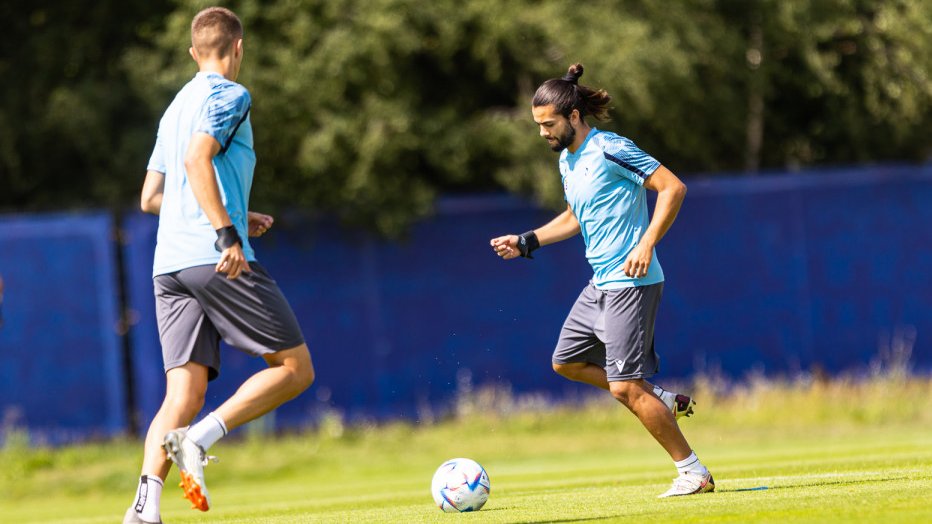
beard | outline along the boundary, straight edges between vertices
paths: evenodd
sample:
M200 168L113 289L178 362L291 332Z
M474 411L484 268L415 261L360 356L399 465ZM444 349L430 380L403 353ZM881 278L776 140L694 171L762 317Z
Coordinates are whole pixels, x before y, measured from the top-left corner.
M548 140L551 145L551 149L556 152L560 152L568 147L575 140L576 134L575 128L569 125L568 131L561 136L554 137L556 141L555 143Z

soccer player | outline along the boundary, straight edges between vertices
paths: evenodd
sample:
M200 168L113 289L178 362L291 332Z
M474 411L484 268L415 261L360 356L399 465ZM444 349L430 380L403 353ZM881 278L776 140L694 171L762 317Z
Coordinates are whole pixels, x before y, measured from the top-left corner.
M172 461L179 466L184 494L199 511L211 507L203 472L210 446L232 429L262 415L306 390L315 378L312 361L297 320L277 284L257 261L247 237L261 235L272 225L272 217L247 211L255 164L250 116L251 94L236 81L243 57L243 28L237 16L227 9L215 7L201 11L192 19L190 53L200 70L179 92L162 117L142 191L141 209L160 215L153 273L157 316L167 384L164 402L152 421L146 438L141 475L134 504L125 513L124 523L160 523L160 495ZM248 378L231 397L191 427L187 427L203 407L208 382L217 377L220 368L219 339L250 354L263 357L269 367Z
M520 235L504 235L491 240L492 249L503 259L530 258L534 249L582 234L586 247L586 255L595 274L582 291L564 323L552 360L554 370L563 377L605 389L628 408L673 459L680 475L661 497L696 494L714 490L714 479L697 457L678 428L677 415L692 409L693 400L681 395L677 396L651 385L647 380L659 371L659 361L654 349L654 325L665 279L654 249L674 221L686 193L686 186L670 171L623 136L589 127L586 116L606 121L611 98L606 91L578 84L584 66L574 63L565 76L545 81L537 90L532 101L532 113L540 133L554 151L560 152L559 167L568 208L546 225ZM653 216L649 221L645 188L658 193Z

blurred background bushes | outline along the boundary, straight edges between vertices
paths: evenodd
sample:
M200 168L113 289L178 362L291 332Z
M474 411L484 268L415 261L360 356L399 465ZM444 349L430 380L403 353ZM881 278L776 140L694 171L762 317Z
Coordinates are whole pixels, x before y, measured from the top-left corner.
M252 207L275 212L286 209L329 214L393 237L430 212L437 195L508 190L529 195L558 208L563 198L553 155L539 137L529 111L530 98L540 81L563 74L570 63L580 61L587 67L581 83L605 88L615 97L611 123L596 125L627 135L677 173L756 172L761 169L895 161L922 162L932 154L932 2L917 0L690 0L676 3L656 0L508 0L245 0L223 4L237 11L246 26L246 57L239 81L251 90L258 165ZM208 1L102 0L90 4L60 1L0 2L0 15L6 22L0 49L0 210L15 211L105 206L119 208L135 206L161 113L196 68L188 55L190 18Z

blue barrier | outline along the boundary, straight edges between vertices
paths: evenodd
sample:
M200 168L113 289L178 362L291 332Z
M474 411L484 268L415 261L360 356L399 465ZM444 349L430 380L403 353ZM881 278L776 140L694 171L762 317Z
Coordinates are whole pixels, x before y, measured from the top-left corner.
M5 286L3 311L4 321L0 334L0 429L25 428L39 441L62 442L91 435L111 435L124 431L127 423L122 348L118 327L119 315L115 250L110 216L103 212L38 216L7 216L0 219L0 270Z
M568 267L552 263L503 265L487 246L490 236L509 223L547 220L550 215L513 199L478 200L483 209L442 211L433 221L416 226L407 242L388 244L363 233L346 231L331 223L291 223L281 217L271 232L254 242L260 261L276 278L300 320L319 375L312 391L278 409L276 416L280 424L291 426L307 424L323 413L335 408L351 418L421 417L420 410L440 408L454 393L466 369L476 383L508 382L518 391L546 390L561 391L568 386L551 372L548 355L565 313L563 309L587 280L585 259L577 257ZM163 389L151 283L134 277L129 299L141 322L131 331L136 392L142 423L148 422L157 409ZM248 375L261 368L261 362L224 346L220 378L209 386L207 408L220 404ZM127 260L133 268L138 260L151 260L156 224L154 217L132 215L125 222L130 238ZM537 280L536 292L529 297L515 287L519 279ZM578 253L581 241L555 247L554 253ZM575 268L575 279L562 279L567 268Z
M704 372L739 378L748 373L788 374L820 368L828 372L864 369L898 337L913 345L912 366L923 373L932 370L932 272L932 166L863 168L739 178L687 179L689 194L678 219L658 250L667 278L655 342L662 359L660 381ZM279 216L273 231L254 242L260 261L278 281L295 310L312 352L319 378L310 391L276 411L276 423L284 428L308 425L330 410L338 410L352 420L400 417L415 419L442 412L465 384L508 384L515 393L543 392L558 400L587 390L553 374L548 360L566 312L591 275L579 237L544 249L532 260L502 261L492 254L487 241L497 234L527 230L548 221L554 214L509 196L442 199L436 217L415 226L405 242L389 243L328 221ZM116 292L109 220L104 215L0 220L0 273L7 278L7 324L0 332L0 406L23 406L23 420L32 428L110 433L124 427L118 338L113 332ZM129 212L123 219L127 306L136 321L129 333L133 414L143 431L163 398L164 384L150 273L157 218ZM218 406L245 378L262 367L263 363L224 346L221 377L208 388L207 408ZM38 353L24 352L28 340L52 356L70 351L67 371L48 366L48 374L28 374ZM75 255L96 260L91 270L79 272L67 264L43 266ZM46 243L48 220L71 227L62 242ZM23 308L19 289L28 282L31 306ZM99 399L95 410L73 408L84 399ZM61 407L57 390L68 383L68 407ZM98 290L92 297L71 292L73 288ZM44 224L22 230L24 222Z
M686 204L659 252L669 281L658 324L658 347L664 348L668 373L682 377L697 369L720 370L733 377L755 369L768 374L787 373L818 367L830 372L864 369L899 332L908 339L918 332L912 360L920 371L932 370L932 353L927 334L932 330L932 212L932 166L833 170L810 174L691 182Z

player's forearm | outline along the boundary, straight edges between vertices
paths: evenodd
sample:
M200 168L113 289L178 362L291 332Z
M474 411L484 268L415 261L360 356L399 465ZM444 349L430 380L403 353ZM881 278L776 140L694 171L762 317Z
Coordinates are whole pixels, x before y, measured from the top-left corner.
M580 232L580 226L573 212L569 208L545 225L539 228L534 231L541 246L555 243L572 237Z
M164 174L158 171L152 170L147 171L147 172L140 198L140 207L143 212L159 215L161 206L164 189Z
M162 194L161 193L147 198L142 201L141 206L142 211L150 214L159 215L161 206L162 198Z
M655 206L653 216L647 229L640 242L654 248L667 232L673 224L680 209L686 193L686 186L681 183L677 183L665 188L658 192L657 200Z
M214 229L219 229L233 224L223 204L210 157L202 156L194 156L185 159L185 166L189 183L195 198Z

